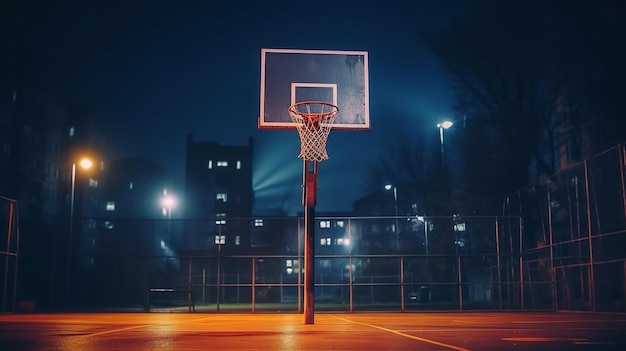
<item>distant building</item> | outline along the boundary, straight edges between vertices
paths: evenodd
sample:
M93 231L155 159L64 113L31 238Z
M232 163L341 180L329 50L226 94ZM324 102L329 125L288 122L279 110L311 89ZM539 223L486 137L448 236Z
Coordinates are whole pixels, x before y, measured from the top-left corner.
M228 252L238 252L247 251L251 245L250 238L253 202L254 197L252 183L253 142L250 137L248 145L240 146L226 146L213 142L196 142L190 134L187 139L186 150L186 183L184 211L186 219L186 238L185 248L191 250L224 250Z
M83 152L92 154L96 151L100 154L104 151L106 135L99 116L86 106L72 105L52 98L41 89L31 72L20 71L18 66L13 71L1 73L0 88L0 194L17 200L20 208L21 258L34 264L21 266L19 277L24 279L19 288L22 298L36 299L44 306L58 303L62 295L68 264L73 264L65 257L75 258L82 226L78 225L72 228L75 235L70 235L71 204L74 203L73 217L78 221L81 215L90 211L96 201L90 187L83 186L90 181L90 175L79 171L76 172L74 193L72 190L72 168ZM39 282L26 278L34 275L53 282L42 288Z

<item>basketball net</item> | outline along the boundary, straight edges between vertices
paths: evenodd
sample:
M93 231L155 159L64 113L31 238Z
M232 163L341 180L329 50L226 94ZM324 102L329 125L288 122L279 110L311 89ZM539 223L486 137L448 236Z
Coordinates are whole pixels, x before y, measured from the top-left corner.
M308 161L322 161L329 159L326 149L326 143L333 124L339 111L337 106L328 103L315 101L303 101L290 106L289 113L300 137L301 145L301 150L298 156Z

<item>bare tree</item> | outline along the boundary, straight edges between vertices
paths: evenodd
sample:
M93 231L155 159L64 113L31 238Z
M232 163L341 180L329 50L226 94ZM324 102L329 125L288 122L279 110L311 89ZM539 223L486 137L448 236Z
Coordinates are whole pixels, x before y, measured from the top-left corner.
M581 46L600 38L613 43L610 29L597 33L589 34L583 29L594 25L600 16L597 10L592 22L587 12L597 2L551 0L545 1L510 1L482 0L469 2L467 7L446 29L427 35L432 49L440 61L456 97L456 111L467 118L463 122L464 180L465 202L482 202L483 211L494 211L498 205L494 200L523 186L541 176L553 174L558 164L559 153L571 139L565 132L562 124L577 121L567 133L590 126L589 120L599 115L592 112L603 105L598 101L594 102L590 82L606 81L583 71L588 70L597 71L604 61L589 56ZM611 4L611 0L600 0L601 5Z

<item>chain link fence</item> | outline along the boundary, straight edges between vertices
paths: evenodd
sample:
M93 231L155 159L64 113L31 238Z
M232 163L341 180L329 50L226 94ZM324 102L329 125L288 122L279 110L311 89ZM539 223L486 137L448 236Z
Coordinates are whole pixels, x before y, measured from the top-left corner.
M456 216L446 217L401 216L395 217L315 217L315 258L314 267L316 310L343 311L379 310L384 311L574 310L587 311L626 311L626 203L624 148L620 145L507 197L504 204L504 215L495 217ZM56 296L46 308L71 308L107 310L171 310L217 312L226 311L303 311L304 219L292 217L232 218L221 217L211 220L96 218L76 218L73 253L67 264L50 264L42 270L38 287L42 296L52 295L44 290L62 286L65 296ZM16 202L0 199L4 238L0 252L4 271L2 309L15 310L15 283L18 236ZM64 257L64 233L49 232L60 243L45 251L53 258Z
M525 281L535 282L546 281L542 295L532 291L532 296L553 309L591 311L626 311L626 206L624 145L620 145L573 166L567 170L548 178L537 184L522 190L506 199L505 214L521 216L524 224L523 257L526 272Z
M123 219L87 220L79 226L81 232L80 259L73 264L69 299L76 308L119 308L145 310L173 309L203 311L302 311L304 274L303 267L304 222L302 218L256 218L252 219L220 219L215 221L151 220L144 221ZM316 256L314 266L316 309L337 311L382 310L406 311L417 310L539 310L552 308L533 294L544 294L551 281L523 281L526 266L522 260L522 224L519 217L435 217L405 216L401 217L319 217L315 219Z

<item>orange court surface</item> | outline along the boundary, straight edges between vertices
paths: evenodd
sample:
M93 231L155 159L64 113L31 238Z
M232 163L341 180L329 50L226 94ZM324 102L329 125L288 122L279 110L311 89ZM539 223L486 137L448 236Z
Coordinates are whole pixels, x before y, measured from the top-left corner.
M41 313L0 315L0 351L50 350L129 350L351 350L551 350L626 350L626 315L620 314L558 312L493 313L489 312L451 313L386 313L315 313L315 324L304 324L302 314L160 313Z

